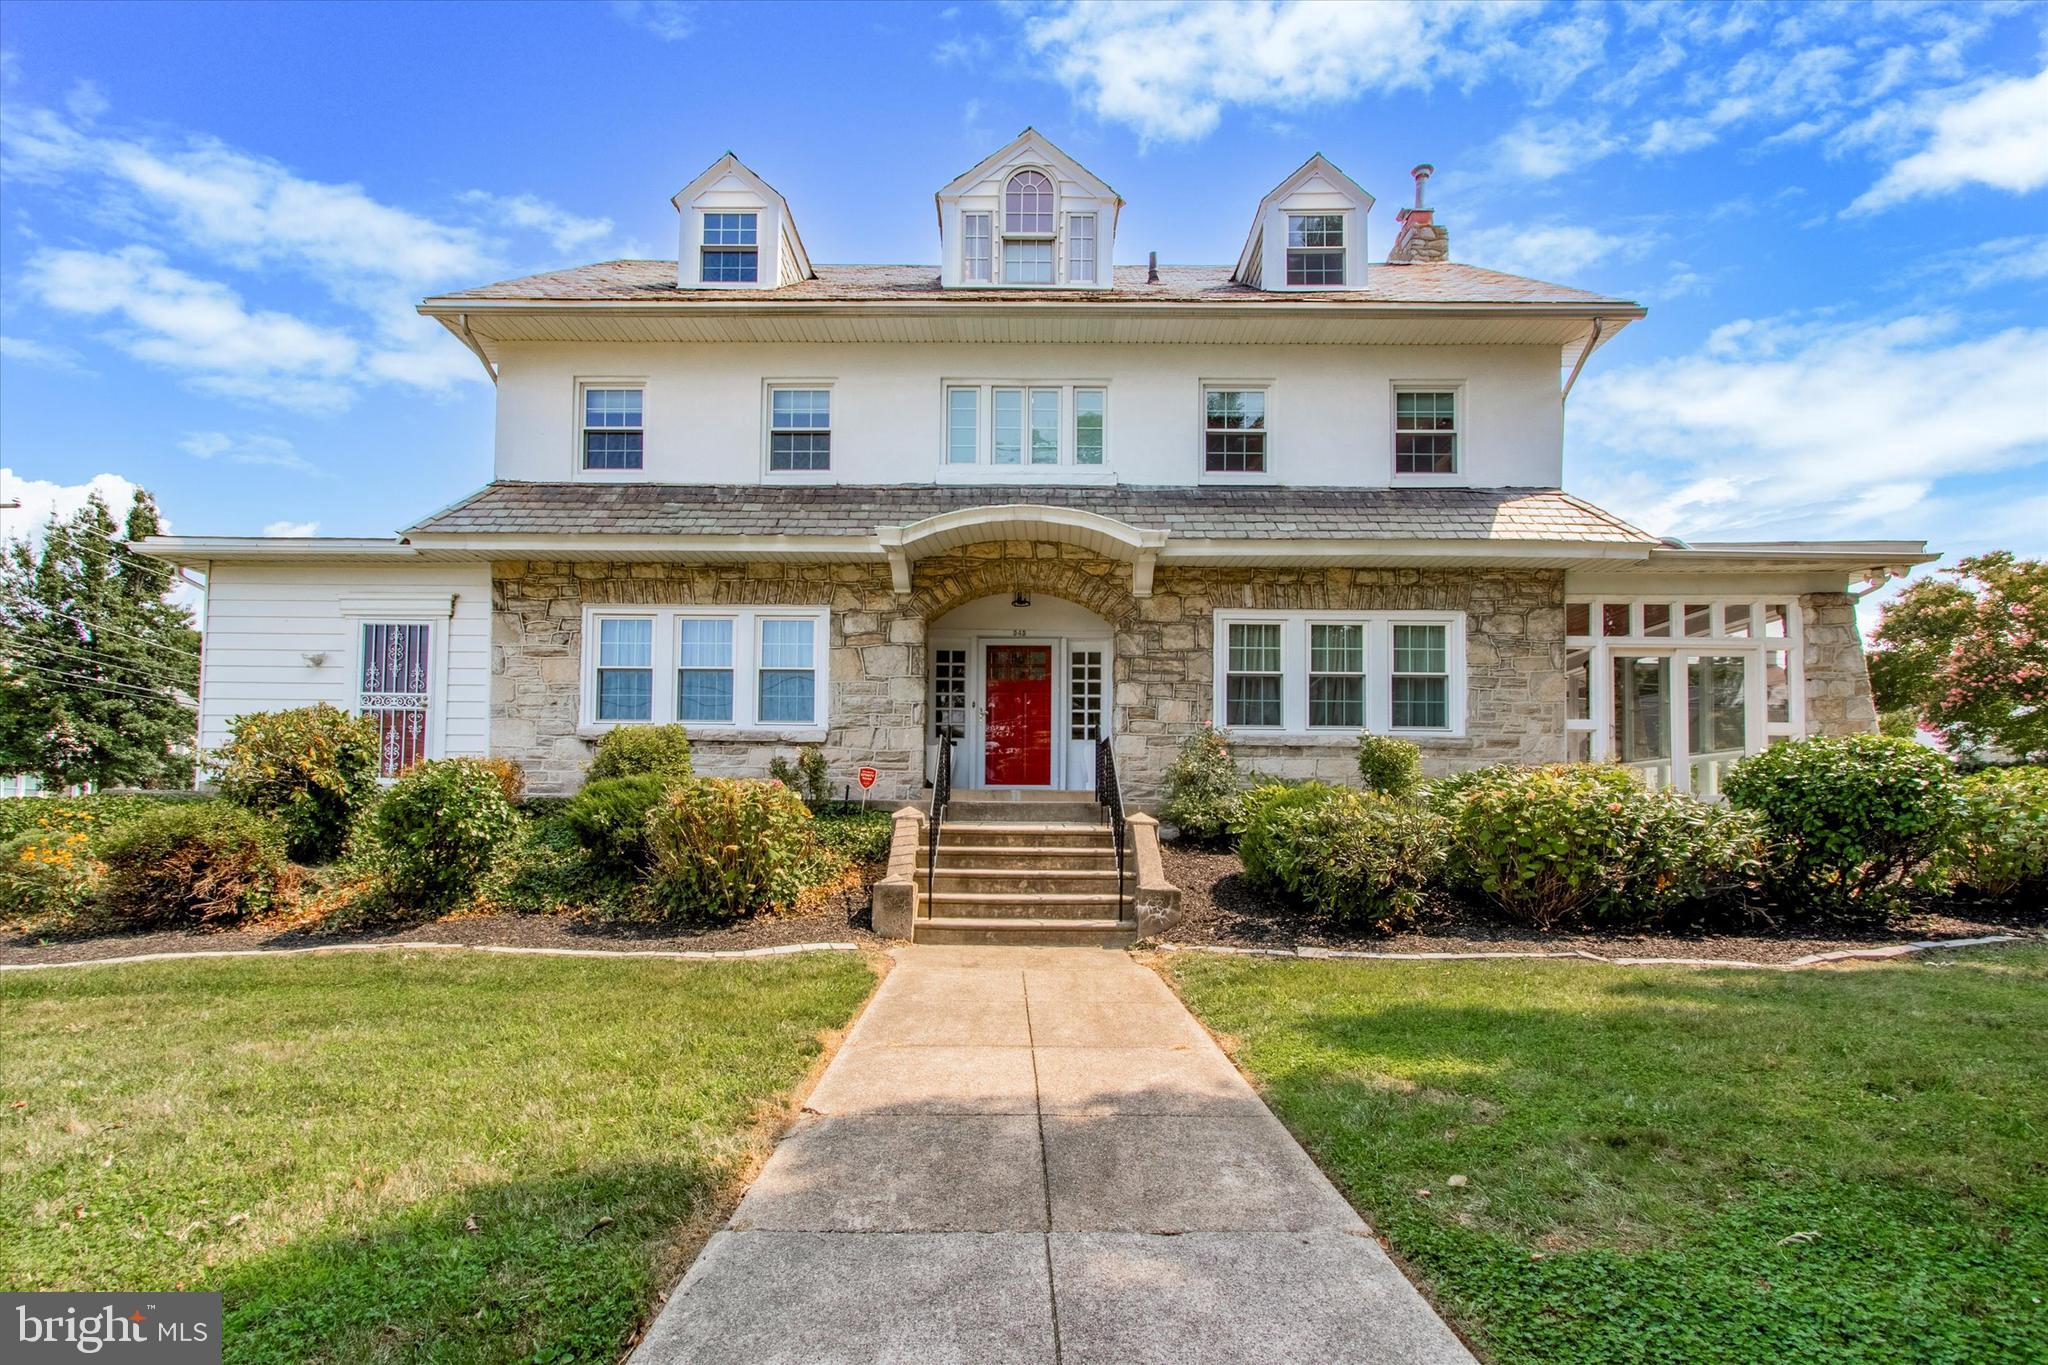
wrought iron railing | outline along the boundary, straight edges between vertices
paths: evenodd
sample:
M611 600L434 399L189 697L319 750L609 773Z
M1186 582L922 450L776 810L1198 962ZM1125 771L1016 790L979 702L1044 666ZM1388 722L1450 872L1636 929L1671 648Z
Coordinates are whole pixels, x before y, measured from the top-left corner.
M936 766L932 783L932 795L928 834L926 892L926 915L929 916L940 841L941 826L950 795L953 760L953 740L950 728L941 726L937 752Z
M1106 735L1097 738L1095 754L1095 798L1110 825L1115 856L1119 920L1126 918L1126 828L1119 782L1110 738Z

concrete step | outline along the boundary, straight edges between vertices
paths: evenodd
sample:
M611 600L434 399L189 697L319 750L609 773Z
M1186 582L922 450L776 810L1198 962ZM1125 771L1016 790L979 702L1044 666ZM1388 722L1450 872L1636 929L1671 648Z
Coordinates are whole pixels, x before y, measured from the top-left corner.
M1113 918L1080 920L1009 919L997 920L957 916L946 916L915 920L914 941L921 943L985 946L997 945L1125 947L1137 941L1140 935L1137 923Z
M1113 847L1112 830L1104 823L999 823L956 821L949 818L940 826L940 846L942 850L955 846L994 847L1086 846Z
M1095 846L1074 846L1012 847L981 845L956 845L948 843L941 846L938 855L938 867L977 867L1028 872L1033 870L1066 868L1089 869L1115 866L1115 850L1106 843ZM915 864L922 869L929 862L928 849L920 845Z
M1101 823L1101 808L1091 798L1043 799L1013 801L999 799L953 798L944 811L944 823L949 826L953 821L1022 824L1042 824L1054 822Z
M1120 917L1121 902L1112 882L1100 891L1048 892L939 890L921 903L935 917L965 917L995 920L1025 919L1064 920Z
M941 865L929 878L934 894L963 893L1004 897L1015 897L1079 893L1114 893L1118 885L1118 874L1113 863L1106 867L1045 869L1023 871L994 867ZM1126 880L1135 890L1135 878L1126 873Z

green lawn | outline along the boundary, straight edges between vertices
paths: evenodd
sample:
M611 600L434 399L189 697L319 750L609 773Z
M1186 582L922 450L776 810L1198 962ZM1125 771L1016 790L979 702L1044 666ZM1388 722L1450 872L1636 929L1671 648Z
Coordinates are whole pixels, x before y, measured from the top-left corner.
M95 968L0 976L0 1281L11 1289L211 1288L225 1294L228 1361L609 1361L701 1235L717 1195L755 1151L758 1126L819 1055L819 1031L842 1027L874 982L859 958L837 953L719 964L420 953L371 953Z
M1238 1040L1238 1059L1265 1087L1270 1102L1479 1348L1497 1361L1966 1361L2048 1360L2048 949L2024 948L1799 974L1603 968L1581 963L1344 963L1175 957L1170 968L1189 1002L1215 1031Z

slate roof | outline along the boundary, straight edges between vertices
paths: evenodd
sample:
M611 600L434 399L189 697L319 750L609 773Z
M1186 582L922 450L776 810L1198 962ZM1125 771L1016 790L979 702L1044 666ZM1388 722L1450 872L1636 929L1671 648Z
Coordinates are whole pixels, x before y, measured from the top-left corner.
M1023 503L1087 510L1146 529L1166 528L1175 540L1394 539L1549 541L1655 545L1658 539L1561 490L1432 488L1041 486L883 486L707 485L499 481L418 523L405 534L605 534L671 536L857 536L962 508Z
M1110 290L943 289L937 267L914 265L817 265L815 278L768 289L680 289L676 261L624 260L587 265L440 295L428 301L645 302L713 302L767 307L780 303L919 301L925 302L1067 304L1158 302L1189 303L1492 304L1636 306L1626 301L1456 262L1370 265L1364 289L1303 292L1254 289L1232 282L1228 266L1161 266L1159 284L1146 284L1146 266L1118 266Z

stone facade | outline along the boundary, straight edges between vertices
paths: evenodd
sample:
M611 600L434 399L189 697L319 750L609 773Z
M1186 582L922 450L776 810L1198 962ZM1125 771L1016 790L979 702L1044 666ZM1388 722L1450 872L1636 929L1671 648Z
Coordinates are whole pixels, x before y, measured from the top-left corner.
M1853 598L1846 593L1814 593L1800 597L1803 650L1806 734L1810 735L1841 735L1876 731L1877 721Z
M1550 761L1562 757L1564 705L1562 575L1549 571L1370 569L1158 569L1152 597L1132 598L1129 566L1066 544L992 541L916 562L910 595L894 594L886 564L762 564L728 565L513 561L493 564L492 750L523 762L535 792L567 792L578 784L596 736L578 732L581 635L584 605L800 605L830 607L831 726L822 746L836 775L870 763L879 770L876 798L914 799L922 794L927 709L926 624L977 598L1020 589L1082 605L1109 622L1114 632L1114 732L1125 789L1135 804L1151 804L1178 746L1210 721L1214 611L1220 609L1454 610L1467 614L1468 723L1465 737L1422 740L1426 768L1440 773L1503 760ZM760 776L776 754L791 755L806 735L751 731L743 737L693 736L697 767L709 774ZM1291 776L1356 777L1351 742L1240 742L1251 766Z

